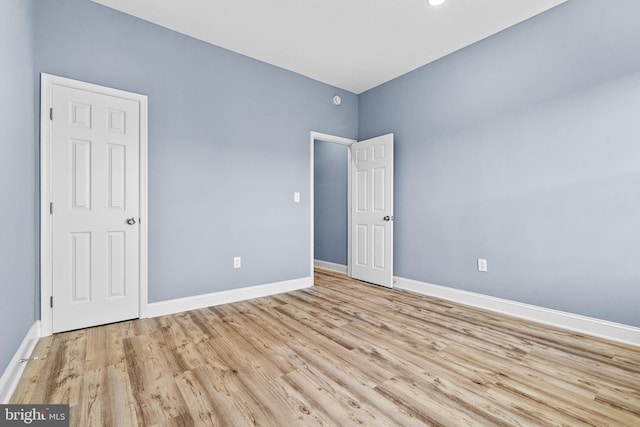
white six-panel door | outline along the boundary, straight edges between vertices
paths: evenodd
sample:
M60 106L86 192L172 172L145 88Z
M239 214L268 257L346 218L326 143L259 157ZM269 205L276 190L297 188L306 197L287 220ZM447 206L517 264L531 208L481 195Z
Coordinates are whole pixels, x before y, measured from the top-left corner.
M140 258L139 235L140 207L139 156L141 129L139 101L53 83L50 88L51 115L50 140L50 175L51 230L52 333L109 323L139 317L139 280Z
M393 133L355 143L350 146L352 167L351 216L352 249L351 258L351 274L353 278L388 287L393 287Z

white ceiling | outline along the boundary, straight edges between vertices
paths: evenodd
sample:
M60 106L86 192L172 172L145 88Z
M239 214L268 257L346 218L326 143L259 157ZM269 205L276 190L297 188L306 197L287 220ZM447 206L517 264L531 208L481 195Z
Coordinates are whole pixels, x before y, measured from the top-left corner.
M358 94L498 32L567 0L450 0L439 6L429 6L425 0L129 0L92 0L98 3L238 53L296 72L314 79Z

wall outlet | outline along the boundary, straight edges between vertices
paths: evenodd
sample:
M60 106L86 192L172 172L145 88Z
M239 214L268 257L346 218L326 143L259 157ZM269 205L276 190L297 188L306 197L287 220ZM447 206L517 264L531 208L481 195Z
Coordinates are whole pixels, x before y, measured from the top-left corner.
M479 272L487 272L487 260L485 259L478 258L477 261L477 267Z
M295 203L299 203L300 201L300 192L294 192L294 201Z
M234 269L238 269L241 268L241 257L238 256L233 258L233 265Z

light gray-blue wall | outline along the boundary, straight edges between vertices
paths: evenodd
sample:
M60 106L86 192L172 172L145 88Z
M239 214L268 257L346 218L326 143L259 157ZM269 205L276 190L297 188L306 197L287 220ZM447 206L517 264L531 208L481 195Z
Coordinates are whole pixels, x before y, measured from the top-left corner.
M301 76L196 40L85 0L37 1L36 20L36 70L144 94L149 97L149 298L152 302L310 276L309 209L309 131L316 131L351 137L357 135L357 99L355 95ZM242 256L242 269L233 270L233 256ZM331 102L336 93L344 99L339 109ZM301 192L301 203L293 204L293 194Z
M314 145L314 256L316 260L326 261L342 265L347 265L347 194L348 178L347 174L348 166L348 147L340 144L317 140Z
M33 4L32 0L1 0L0 5L0 225L0 306L0 374L4 371L25 335L36 319L36 301L35 297L36 279L35 269L36 263L36 191L35 187L36 171L36 146L34 89Z
M613 7L603 7L602 1L582 0L569 2L359 96L359 139L394 132L396 137L395 218L395 273L399 276L640 327L640 54L640 1L618 0ZM476 271L476 258L488 259L488 273Z

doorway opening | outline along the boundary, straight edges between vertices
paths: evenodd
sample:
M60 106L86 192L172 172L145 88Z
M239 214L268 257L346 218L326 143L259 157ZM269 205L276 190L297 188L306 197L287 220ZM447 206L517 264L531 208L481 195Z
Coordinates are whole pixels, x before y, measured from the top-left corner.
M351 153L349 146L358 141L351 139L311 131L310 140L310 195L311 257L310 274L313 278L313 270L315 266L327 268L351 275ZM328 170L317 170L316 160L325 161L330 161L334 159L341 163L333 176ZM328 233L322 241L316 242L316 231ZM318 189L318 195L323 199L316 201L316 177L324 188ZM343 235L335 234L342 231ZM337 206L331 203L337 201Z
M315 171L315 145L325 142L347 146L347 245L346 272L348 276L367 282L387 287L393 287L393 197L394 175L393 168L394 137L391 133L361 141L312 132L310 138L310 228L311 232L310 265L310 274L313 278L313 269L316 264L315 255L315 231L317 224L316 220ZM324 267L344 272L344 266L338 263L324 262ZM339 236L335 241L337 247L344 246L344 239L340 240Z

